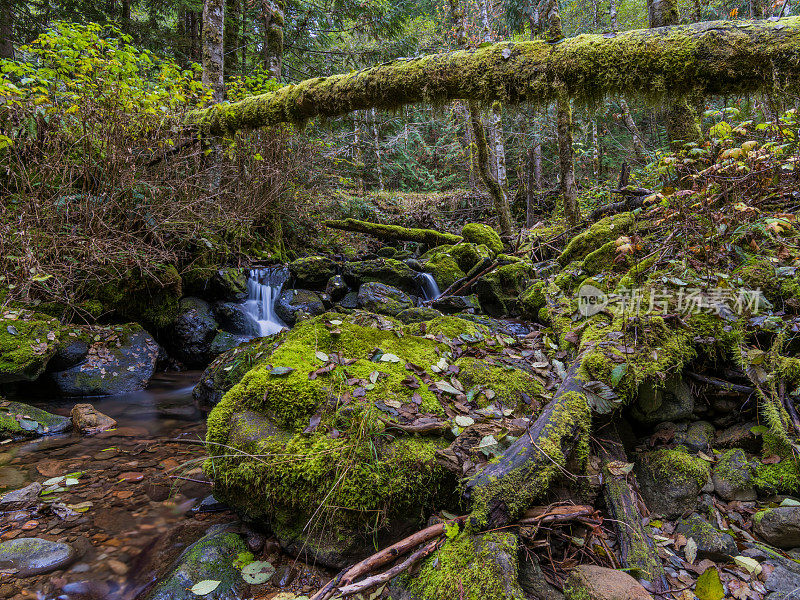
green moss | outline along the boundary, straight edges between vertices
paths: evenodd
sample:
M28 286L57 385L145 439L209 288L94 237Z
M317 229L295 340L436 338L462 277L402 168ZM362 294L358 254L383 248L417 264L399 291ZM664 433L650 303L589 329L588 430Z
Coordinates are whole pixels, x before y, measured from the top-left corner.
M322 256L312 256L297 259L288 265L290 272L295 278L298 287L312 287L310 288L324 287L328 280L336 274L336 264L332 259Z
M479 245L483 244L490 250L495 253L502 253L504 249L503 243L498 233L488 225L480 223L468 223L463 226L461 234L465 240Z
M456 260L460 269L466 274L477 265L483 261L492 258L493 252L485 244L465 243L461 243L441 251L446 252Z
M539 318L539 312L546 304L545 291L547 287L547 283L543 281L536 281L522 292L519 298L520 312L523 317L528 319L535 320Z
M531 273L531 264L526 262L521 262L500 267L480 279L476 285L479 301L484 312L496 317L514 314L519 310L519 298L529 284Z
M436 338L441 335L447 341L458 338L471 344L480 344L491 333L486 326L455 316L445 315L424 323L415 323L405 327L404 331L412 335L422 335Z
M625 288L630 289L641 283L644 275L648 272L655 263L658 258L658 254L654 254L630 268L626 274L622 277L618 283L617 289L621 289Z
M685 447L679 446L674 449L661 449L650 452L642 457L648 462L650 469L654 472L668 474L670 478L677 482L686 481L692 481L702 488L710 477L711 469L710 464L705 460L688 452Z
M583 262L583 271L589 277L608 270L615 266L615 260L618 255L616 251L618 247L614 241L610 241L587 255Z
M629 232L633 226L635 221L633 213L629 212L607 217L595 223L588 229L572 238L558 258L558 262L562 265L566 265L572 261L584 259L591 253L599 249L608 243Z
M785 308L795 312L800 310L800 283L794 278L779 278L774 266L766 257L756 256L749 259L733 272L740 277L747 288L761 291L766 299L779 308Z
M461 237L453 234L445 233L430 229L409 228L400 226L369 222L349 218L342 220L330 220L323 223L327 227L349 231L354 231L373 235L383 240L397 240L418 242L432 247L447 244L456 244L462 241ZM296 86L287 86L282 90L295 89ZM324 81L326 78L319 78L311 81ZM278 91L282 94L286 92Z
M47 315L24 309L5 309L0 320L0 383L7 383L17 381L33 381L43 373L47 364L57 350L61 337L62 327L58 320Z
M492 532L478 536L471 535L465 530L456 535L450 536L436 554L424 563L418 575L413 579L411 587L412 593L423 600L520 600L524 597L514 581L509 579L509 572L500 568L498 561L499 555L504 555L499 560L509 560L515 573L517 569L518 546L516 536L509 532L501 531Z
M520 369L512 368L500 368L494 367L479 359L468 357L462 357L456 363L460 370L458 376L460 381L468 388L479 386L484 389L492 389L495 393L494 402L498 402L504 406L514 409L527 409L525 414L531 414L531 409L540 406L544 403L544 390L542 384L530 374ZM482 395L477 400L485 399Z
M459 265L453 257L444 253L439 253L433 255L424 265L424 271L432 274L438 285L441 290L445 290L458 280L463 278L466 274L460 269Z

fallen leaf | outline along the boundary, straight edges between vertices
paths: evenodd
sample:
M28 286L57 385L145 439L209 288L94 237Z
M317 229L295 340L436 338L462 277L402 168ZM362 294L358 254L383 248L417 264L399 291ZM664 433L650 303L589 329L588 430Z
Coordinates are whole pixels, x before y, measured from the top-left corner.
M695 588L695 594L699 600L722 600L724 597L724 589L718 571L716 567L710 567L701 574L697 581Z
M219 586L221 582L218 580L204 580L195 584L190 590L194 595L202 596L210 593L214 591Z

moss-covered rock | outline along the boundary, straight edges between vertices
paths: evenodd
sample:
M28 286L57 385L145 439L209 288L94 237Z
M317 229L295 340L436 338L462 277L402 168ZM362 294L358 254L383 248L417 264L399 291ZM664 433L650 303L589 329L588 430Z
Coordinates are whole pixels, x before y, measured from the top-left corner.
M430 273L434 278L440 289L445 290L458 280L463 278L465 274L459 267L459 265L453 257L445 253L439 253L433 255L424 265L425 272Z
M531 320L539 320L540 316L540 311L545 307L546 303L545 291L547 287L547 283L543 281L536 281L525 289L519 297L519 305L521 317Z
M523 409L530 414L537 413L540 407L540 400L543 396L543 386L535 377L526 371L508 366L499 369L483 360L470 357L462 357L455 363L459 368L459 380L468 388L478 387L482 390L490 390L494 392L493 401L507 407L514 409Z
M323 289L330 278L336 275L337 267L336 263L330 258L322 256L313 256L296 259L288 265L290 272L294 278L295 282L295 287L313 289Z
M401 290L392 286L375 282L364 283L359 289L358 296L359 305L367 311L393 316L397 316L401 312L410 308L414 305L414 300L408 295Z
M768 543L779 548L795 548L800 546L800 506L780 506L759 511L753 518L754 530L757 535Z
M41 375L59 347L62 335L62 327L59 320L43 314L24 309L4 309L0 314L0 384L18 381L33 381Z
M421 600L523 600L525 596L518 584L518 540L512 532L498 531L479 535L470 535L467 531L450 536L442 547L424 563L419 573L410 583L410 590Z
M755 488L755 482L754 471L746 454L740 449L731 449L723 454L719 461L714 465L712 477L716 493L727 501L744 501L748 502L756 500L757 496Z
M739 276L746 287L753 290L760 290L766 299L776 307L791 312L800 312L800 283L797 277L779 277L775 267L766 257L752 257L733 272Z
M639 454L635 463L637 479L643 497L648 508L655 513L661 514L669 518L673 518L696 509L701 489L709 483L711 468L708 462L698 456L692 455L680 447L676 449L661 449Z
M694 395L688 383L679 375L672 375L662 383L648 382L639 387L636 400L632 407L632 414L636 420L648 424L686 419L692 415L695 405Z
M37 437L42 435L60 433L69 429L71 425L69 418L53 414L26 404L7 401L0 396L0 437L9 438Z
M494 253L503 253L504 246L499 234L493 228L488 225L479 223L468 223L463 226L462 231L462 237L467 241L479 245L483 244Z
M179 360L189 367L205 367L213 357L210 346L217 332L219 324L209 303L199 298L187 297L180 300L178 313L172 324L169 339L170 349Z
M729 534L719 530L697 514L693 514L688 517L679 521L677 525L677 531L686 537L694 539L697 545L697 557L704 558L716 561L729 561L738 554L737 546L733 537Z
M630 231L635 221L633 213L629 212L604 218L594 224L585 231L573 237L558 258L558 262L563 266L575 260L583 260L591 253L601 248L605 245Z
M371 260L346 262L344 266L343 273L344 279L352 288L358 288L362 283L375 282L383 283L397 287L408 293L418 293L417 273L404 262L393 259L384 259L380 258Z
M208 423L209 459L205 469L215 482L215 495L255 520L265 521L286 535L283 542L294 547L307 540L311 547L328 548L319 559L337 565L329 550L337 544L347 547L347 561L355 554L369 553L370 541L363 533L366 523L378 524L378 531L400 533L401 525L417 521L436 501L439 507L452 506L455 480L436 460L435 450L448 446L448 441L435 435L416 438L385 428L383 419L405 419L404 414L446 419L444 406L456 399L435 386L409 384L443 377L430 368L447 356L448 346L436 339L437 334L451 338L483 331L482 327L454 317L441 317L427 323L430 337L419 337L413 329L423 324L404 326L389 317L357 312L347 315L330 313L299 323L273 351L264 354L212 411ZM309 528L304 528L313 513L318 516ZM324 529L324 539L314 539Z
M408 324L432 320L439 317L444 316L441 312L433 308L421 306L422 307L413 307L402 311L396 315L397 319L403 323Z
M322 298L314 291L303 289L292 289L290 290L284 290L279 297L275 307L275 312L277 316L290 326L301 320L314 316L322 314L325 310L324 304Z
M519 297L529 285L531 274L531 265L525 261L498 268L480 279L476 285L476 289L480 305L485 312L496 317L516 314L519 310Z
M444 298L435 300L431 305L445 314L457 313L465 311L475 312L480 311L480 305L476 293L468 296L448 296Z
M486 244L465 243L461 243L449 248L445 252L455 259L460 269L466 274L477 265L488 259L492 258L494 254Z

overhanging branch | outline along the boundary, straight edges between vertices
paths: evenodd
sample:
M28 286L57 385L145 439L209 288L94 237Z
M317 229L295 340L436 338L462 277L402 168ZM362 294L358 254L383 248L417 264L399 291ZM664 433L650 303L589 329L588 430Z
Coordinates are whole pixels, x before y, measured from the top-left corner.
M553 44L544 41L504 42L480 48L402 59L352 73L311 79L231 104L220 104L189 114L189 122L201 125L211 134L221 134L284 123L300 123L317 116L331 117L373 107L387 109L415 103L440 103L463 98L487 103L492 101L550 103L563 91L579 103L590 103L608 95L637 96L654 101L692 91L708 95L749 92L775 86L795 88L800 78L800 16L770 21L708 22L682 26L630 31L618 34L582 35Z

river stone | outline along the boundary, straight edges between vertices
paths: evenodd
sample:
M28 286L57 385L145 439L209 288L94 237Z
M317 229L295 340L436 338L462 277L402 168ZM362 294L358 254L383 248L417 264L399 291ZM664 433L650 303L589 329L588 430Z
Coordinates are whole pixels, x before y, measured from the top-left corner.
M27 577L47 573L67 566L76 558L76 551L66 543L53 542L38 538L18 538L0 543L0 572L9 572L14 573L19 577Z
M217 356L226 352L236 347L244 342L249 341L250 337L243 336L225 331L218 331L211 342L210 351L213 356Z
M358 300L361 307L369 311L394 316L403 311L410 308L414 305L414 300L400 289L386 284L374 282L370 282L362 285L359 290L358 295Z
M339 304L342 308L350 310L358 308L358 292L348 292L342 299Z
M85 359L88 354L90 347L90 341L86 335L85 339L74 337L67 337L66 342L61 344L47 366L47 371L58 371L67 369L79 363Z
M8 492L0 497L0 509L4 510L19 509L33 502L37 501L39 494L43 488L42 483L34 482L25 487Z
M439 311L430 307L413 307L408 309L403 310L396 315L398 320L406 324L428 321L444 315Z
M643 586L626 572L593 565L580 565L571 571L565 586L565 595L567 600L652 600L652 597Z
M227 332L243 336L256 337L260 335L260 328L258 323L254 317L246 311L245 304L229 302L220 302L213 305L213 309L221 328Z
M240 268L223 268L215 271L208 282L208 286L203 295L208 298L234 302L243 301L247 296L247 275L244 269Z
M781 548L787 549L800 547L800 506L784 506L760 511L753 516L754 530L757 535L769 544Z
M201 299L192 297L186 297L179 302L179 312L172 324L172 334L170 340L175 356L188 367L205 367L213 356L210 347L217 331L218 325L209 303Z
M480 305L484 312L494 317L501 317L505 315L516 315L519 310L519 297L523 293L530 283L531 273L531 264L526 262L520 262L497 268L478 280L475 286Z
M645 424L654 424L666 421L676 421L686 419L692 416L695 405L695 400L690 386L678 375L670 375L661 386L657 386L651 382L647 382L639 388L636 400L632 407L632 414L635 419Z
M193 585L204 580L213 580L222 582L214 591L201 597L207 600L238 600L245 584L241 576L241 571L233 565L237 554L247 551L247 547L239 534L232 532L227 525L218 525L210 528L206 535L186 549L175 562L167 575L159 581L150 593L146 596L146 600L195 600L199 598L190 591Z
M341 275L335 275L328 280L325 288L325 292L330 298L332 302L338 302L343 299L349 290L349 288Z
M677 531L686 537L694 539L697 545L697 557L717 561L728 561L738 554L736 542L732 536L717 529L701 517L695 513L677 523Z
M711 470L708 462L698 457L679 449L670 450L662 449L653 451L640 453L635 460L635 470L641 493L648 508L654 513L660 514L668 518L675 518L685 513L692 512L697 508L701 491L710 479Z
M336 274L336 264L332 259L322 256L312 256L297 259L288 265L289 270L294 278L296 287L300 288L319 289L326 285L329 279Z
M383 259L379 258L374 260L354 261L345 263L343 273L344 279L351 287L356 288L364 283L373 282L379 282L399 288L408 293L418 293L417 273L404 262L393 259Z
M13 490L23 487L27 483L28 479L22 471L9 466L0 466L0 491Z
M0 437L35 437L46 434L53 434L63 432L70 428L70 419L62 416L52 414L32 406L23 403L4 401L0 396Z
M159 353L159 346L152 336L139 325L134 323L126 325L98 328L88 328L94 339L101 338L93 342L86 358L78 364L67 369L48 374L63 396L100 396L124 394L144 389L154 373Z
M323 301L318 294L313 291L305 289L297 289L293 290L284 290L281 294L275 308L275 312L279 318L289 325L293 325L298 321L313 316L319 315L325 312Z
M716 493L727 501L743 501L748 502L757 500L757 495L754 483L754 472L744 451L740 449L733 449L724 453L718 462L714 465L712 477Z
M60 341L61 325L58 320L47 315L26 310L18 310L4 309L0 322L0 384L21 381L34 381L43 373L49 361L56 352Z
M685 446L692 451L707 451L710 446L715 433L715 427L706 421L698 421L690 424L685 432L679 433L676 432L675 439L676 442Z
M446 314L450 314L468 310L477 311L481 309L476 295L469 296L448 296L442 299L435 300L432 304L432 307Z
M770 555L770 559L762 563L775 567L766 576L764 583L765 588L770 592L765 598L765 600L800 600L800 565L787 559L780 559Z
M114 419L98 411L90 404L76 404L71 411L71 416L73 427L82 433L89 434L97 433L115 427L117 423Z

